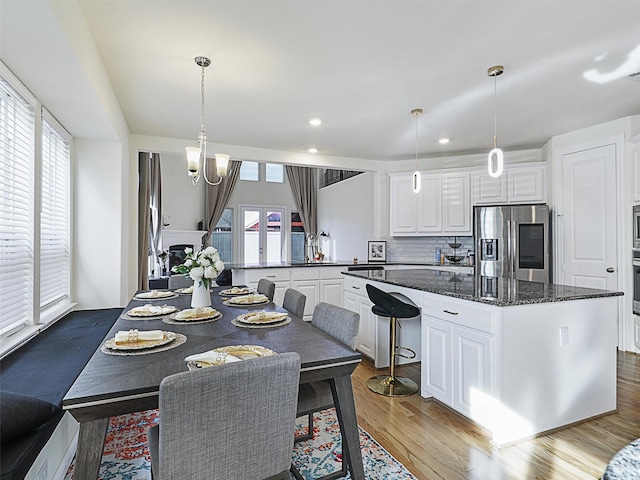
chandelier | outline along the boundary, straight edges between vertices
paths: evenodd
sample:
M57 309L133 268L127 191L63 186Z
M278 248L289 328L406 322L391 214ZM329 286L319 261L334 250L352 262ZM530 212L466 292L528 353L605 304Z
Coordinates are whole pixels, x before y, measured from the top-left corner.
M221 183L223 178L227 176L229 160L230 156L226 154L215 154L216 172L219 178L217 182L211 182L207 177L207 138L204 117L205 102L204 101L204 90L205 68L211 64L210 58L199 56L195 58L196 64L201 67L201 122L200 131L197 137L198 147L186 147L187 163L188 173L194 185L198 184L202 171L205 181L210 185L217 185Z

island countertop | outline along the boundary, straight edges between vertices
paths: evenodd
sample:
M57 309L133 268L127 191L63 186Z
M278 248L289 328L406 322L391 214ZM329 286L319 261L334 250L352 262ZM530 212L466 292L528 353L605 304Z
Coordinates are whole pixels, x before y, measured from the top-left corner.
M419 268L414 269L342 272L343 274L367 280L385 283L480 303L503 307L508 306L558 302L596 298L622 296L623 292L596 289L558 284L546 284L542 283L491 277L476 277L471 275Z

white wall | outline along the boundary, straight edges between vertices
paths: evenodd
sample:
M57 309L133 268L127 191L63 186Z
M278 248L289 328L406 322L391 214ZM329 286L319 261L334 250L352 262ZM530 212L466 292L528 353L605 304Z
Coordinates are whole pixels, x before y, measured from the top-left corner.
M160 154L162 186L162 211L164 219L170 224L162 229L175 230L196 230L198 222L204 219L205 213L205 182L203 178L195 186L186 172L186 158L171 154Z
M326 255L325 260L338 261L352 261L355 256L360 263L366 263L367 255L367 241L378 239L374 234L375 215L377 215L375 197L377 173L367 172L318 190L318 231L322 230L329 234L329 238L321 238L319 247Z

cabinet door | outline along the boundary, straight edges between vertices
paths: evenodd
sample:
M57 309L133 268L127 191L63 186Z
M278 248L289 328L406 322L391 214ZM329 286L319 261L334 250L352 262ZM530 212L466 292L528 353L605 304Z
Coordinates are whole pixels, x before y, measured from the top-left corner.
M453 364L454 386L453 408L458 411L481 424L487 424L493 405L486 400L494 393L494 384L492 375L494 371L493 362L493 337L470 329L453 326Z
M304 320L310 321L315 307L319 301L320 295L319 283L318 280L304 281L292 282L292 287L306 296L306 299L304 313Z
M634 203L640 202L640 136L634 139L638 141L637 142L634 151L633 172L634 176L633 181L633 187Z
M544 202L546 197L545 180L545 167L541 165L521 168L513 167L506 170L508 190L508 201L511 203L535 203Z
M320 280L320 301L339 306L342 306L342 302L343 280Z
M391 235L416 233L417 198L412 189L412 175L403 175L391 177L390 184L390 223Z
M359 333L358 331L357 349L362 353L366 355L375 361L375 353L376 327L377 317L373 315L371 310L372 304L366 297L358 297L356 312L360 314Z
M422 186L418 196L418 207L417 230L421 233L441 233L443 229L442 208L442 175L427 175L422 178Z
M471 222L470 179L470 173L451 173L442 175L444 226L444 234L471 234L472 227Z
M474 171L472 175L472 188L473 202L478 205L485 204L507 203L507 191L506 174L496 178L490 176L486 170L484 171Z
M432 396L444 403L451 406L453 401L452 388L452 325L423 314L423 320L421 348L421 356L422 360L421 373L422 397Z

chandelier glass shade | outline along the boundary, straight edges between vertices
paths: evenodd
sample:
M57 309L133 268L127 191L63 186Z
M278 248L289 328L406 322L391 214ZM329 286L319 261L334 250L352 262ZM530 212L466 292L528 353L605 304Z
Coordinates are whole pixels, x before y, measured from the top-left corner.
M211 64L210 58L199 56L195 58L196 64L201 67L201 126L197 138L198 147L186 147L187 166L188 174L192 181L193 185L198 185L201 174L209 185L217 185L221 183L223 178L228 174L229 155L225 154L215 154L216 168L216 173L219 178L216 182L210 181L207 176L207 141L206 128L204 120L204 110L205 106L204 97L204 88L205 68Z

